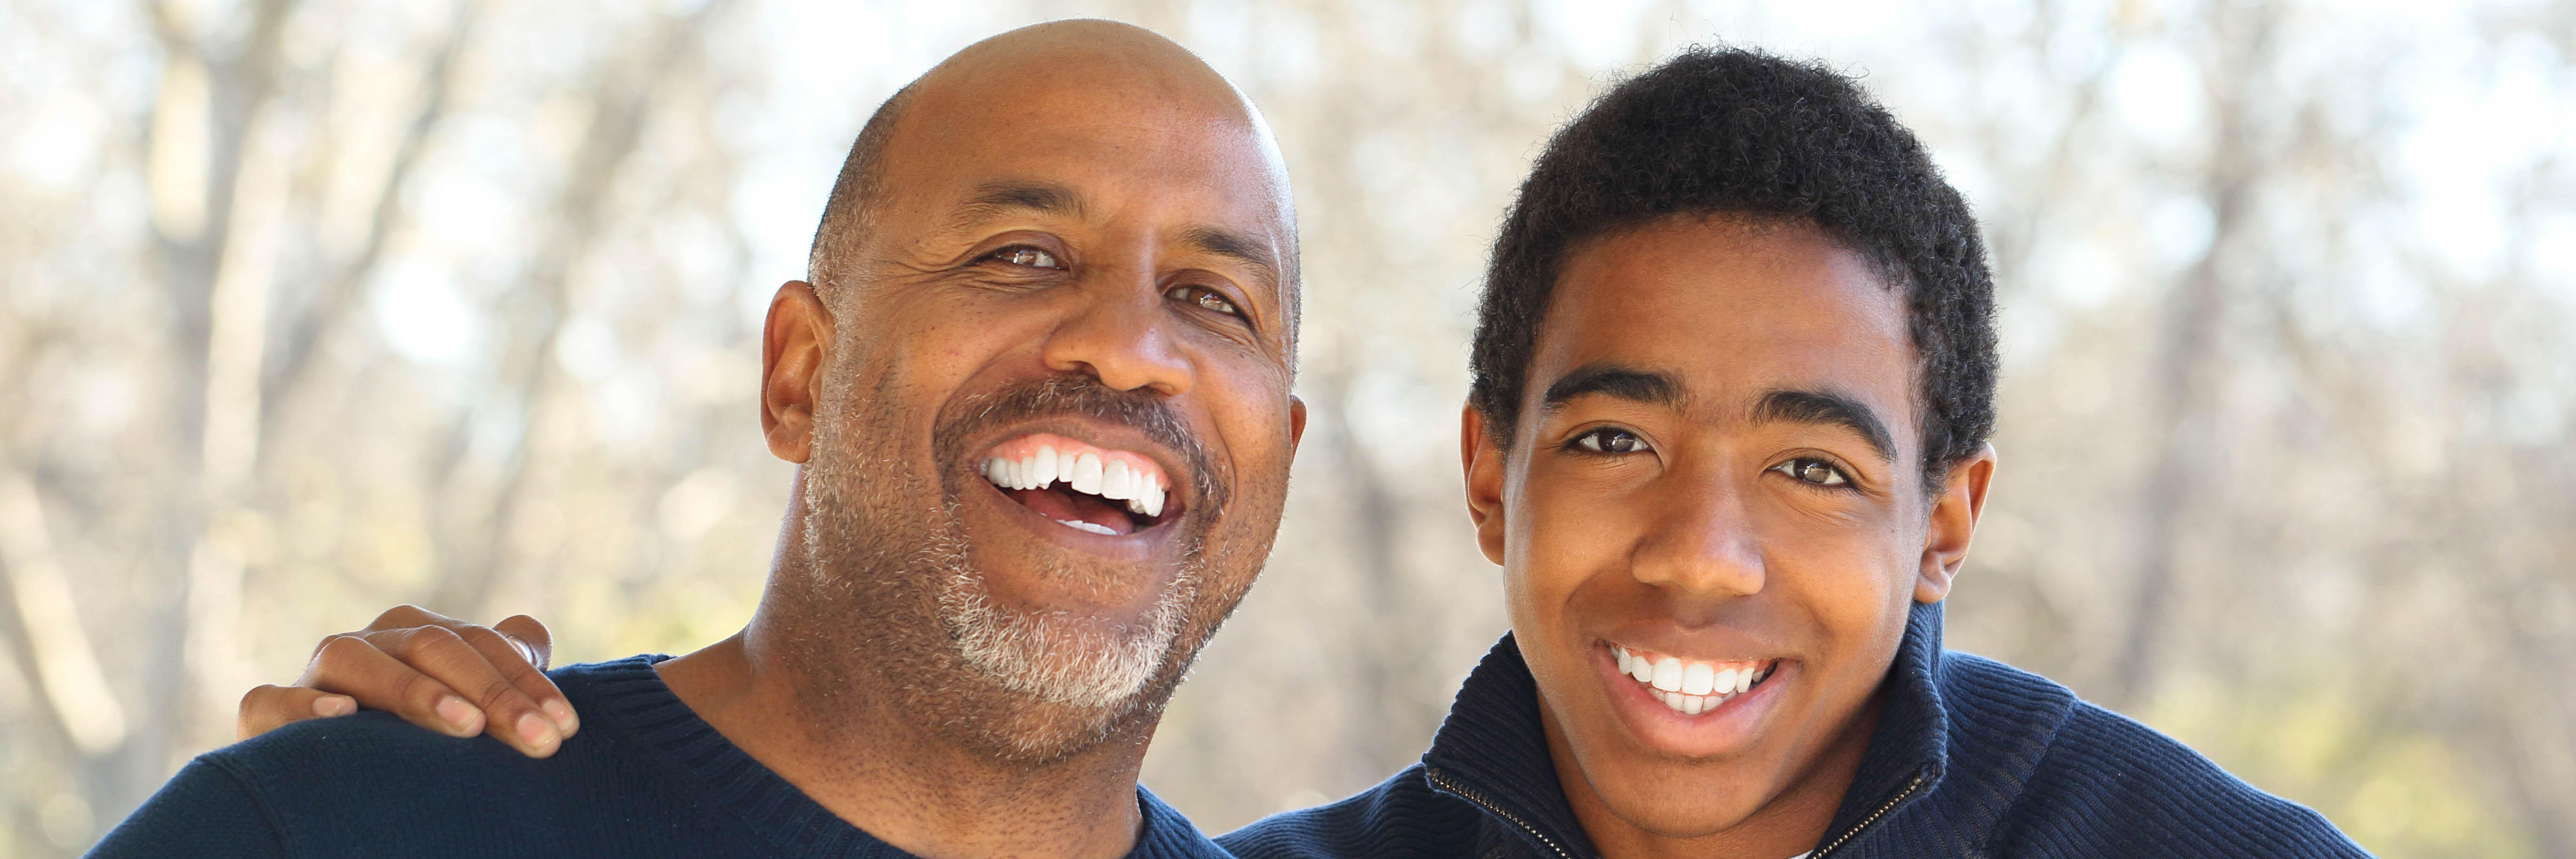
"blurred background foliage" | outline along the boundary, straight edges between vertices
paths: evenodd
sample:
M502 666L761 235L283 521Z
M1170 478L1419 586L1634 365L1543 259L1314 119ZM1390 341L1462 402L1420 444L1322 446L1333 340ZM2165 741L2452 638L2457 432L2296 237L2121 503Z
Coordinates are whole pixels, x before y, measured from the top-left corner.
M1685 43L1722 41L1821 59L1858 75L1926 139L1987 224L2006 315L2000 488L1950 608L1951 644L2037 670L2183 739L2256 784L2312 805L2387 856L2576 856L2576 241L2576 5L2520 0L2460 4L2141 0L1982 0L1958 4L1517 0L528 2L524 0L0 0L0 619L0 856L77 854L190 756L231 740L233 703L249 685L292 678L316 640L403 601L483 621L528 611L553 625L560 662L695 648L740 627L761 587L789 474L756 437L758 319L777 283L801 276L804 247L846 143L878 100L958 46L1027 21L1096 14L1148 25L1194 48L1256 98L1284 143L1302 212L1310 298L1301 392L1316 414L1274 563L1171 706L1144 779L1212 832L1367 786L1420 753L1463 674L1502 629L1496 573L1472 548L1453 464L1471 301L1496 216L1547 132L1605 84Z

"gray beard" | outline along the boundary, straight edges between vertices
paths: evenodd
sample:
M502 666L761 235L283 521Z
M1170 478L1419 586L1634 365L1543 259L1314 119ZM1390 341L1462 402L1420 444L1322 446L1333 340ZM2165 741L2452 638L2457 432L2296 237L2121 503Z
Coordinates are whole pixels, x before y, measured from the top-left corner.
M1127 726L1154 721L1204 642L1242 594L1225 595L1218 605L1201 605L1200 583L1205 581L1204 531L1188 534L1183 560L1151 609L1133 623L1114 623L1065 611L1019 612L994 604L957 514L960 485L917 473L881 448L899 435L888 416L872 414L838 372L816 417L814 444L804 477L806 568L801 583L793 648L814 680L803 692L816 713L849 712L850 696L882 693L914 721L994 759L1035 765L1058 760L1093 746ZM1091 570L1042 570L1048 578L1080 580ZM902 503L927 497L935 486L940 502L936 511ZM886 402L882 388L867 401Z

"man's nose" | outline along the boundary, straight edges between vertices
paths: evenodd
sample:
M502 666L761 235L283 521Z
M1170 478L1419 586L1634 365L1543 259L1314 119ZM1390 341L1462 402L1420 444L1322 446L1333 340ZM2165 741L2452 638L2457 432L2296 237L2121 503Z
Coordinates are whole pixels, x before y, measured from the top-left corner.
M1159 285L1147 274L1098 272L1093 282L1083 284L1081 304L1050 336L1043 350L1043 360L1051 371L1088 374L1107 387L1122 391L1144 389L1169 397L1187 392L1194 385L1194 366L1175 341Z
M1640 582L1696 596L1746 596L1761 592L1767 577L1760 543L1743 498L1723 480L1686 472L1668 475L1647 531L1639 540L1631 555L1632 575Z

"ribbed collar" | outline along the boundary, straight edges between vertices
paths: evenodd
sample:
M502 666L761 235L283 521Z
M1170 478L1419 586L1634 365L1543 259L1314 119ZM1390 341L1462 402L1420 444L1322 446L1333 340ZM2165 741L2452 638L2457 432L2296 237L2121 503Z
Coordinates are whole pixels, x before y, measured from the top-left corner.
M1437 790L1466 800L1503 819L1542 855L1576 859L1598 856L1563 796L1545 740L1534 681L1512 635L1505 634L1469 675L1424 760L1426 776ZM1868 751L1821 848L1836 843L1869 821L1930 792L1947 770L1950 724L1936 680L1942 651L1940 605L1913 605L1906 630L1883 687L1882 710Z
M734 814L784 855L902 859L911 856L837 817L735 745L699 717L665 686L654 667L669 656L643 655L613 661L573 666L554 673L592 730L623 739L695 778L712 801ZM1139 785L1137 790L1143 825L1130 859L1181 859L1185 857L1227 857L1225 852L1203 836L1186 818Z
M1910 610L1907 630L1883 683L1880 714L1868 749L1823 842L1813 855L1820 858L1834 851L1869 825L1932 792L1949 771L1953 722L1939 682L1943 652L1942 604L1914 604Z

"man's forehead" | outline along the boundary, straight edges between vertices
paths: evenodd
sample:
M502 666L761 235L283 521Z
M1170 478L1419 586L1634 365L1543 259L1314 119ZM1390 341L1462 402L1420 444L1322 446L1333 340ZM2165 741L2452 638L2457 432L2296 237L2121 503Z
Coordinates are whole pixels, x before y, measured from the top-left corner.
M1121 61L1094 61L1101 74L1038 74L1023 65L929 79L898 120L885 154L888 191L960 217L992 212L1010 196L1069 192L1079 205L1051 207L1067 215L1142 215L1157 207L1191 210L1196 216L1275 230L1285 228L1287 192L1275 149L1257 119L1222 80L1194 89L1174 85L1168 75Z

